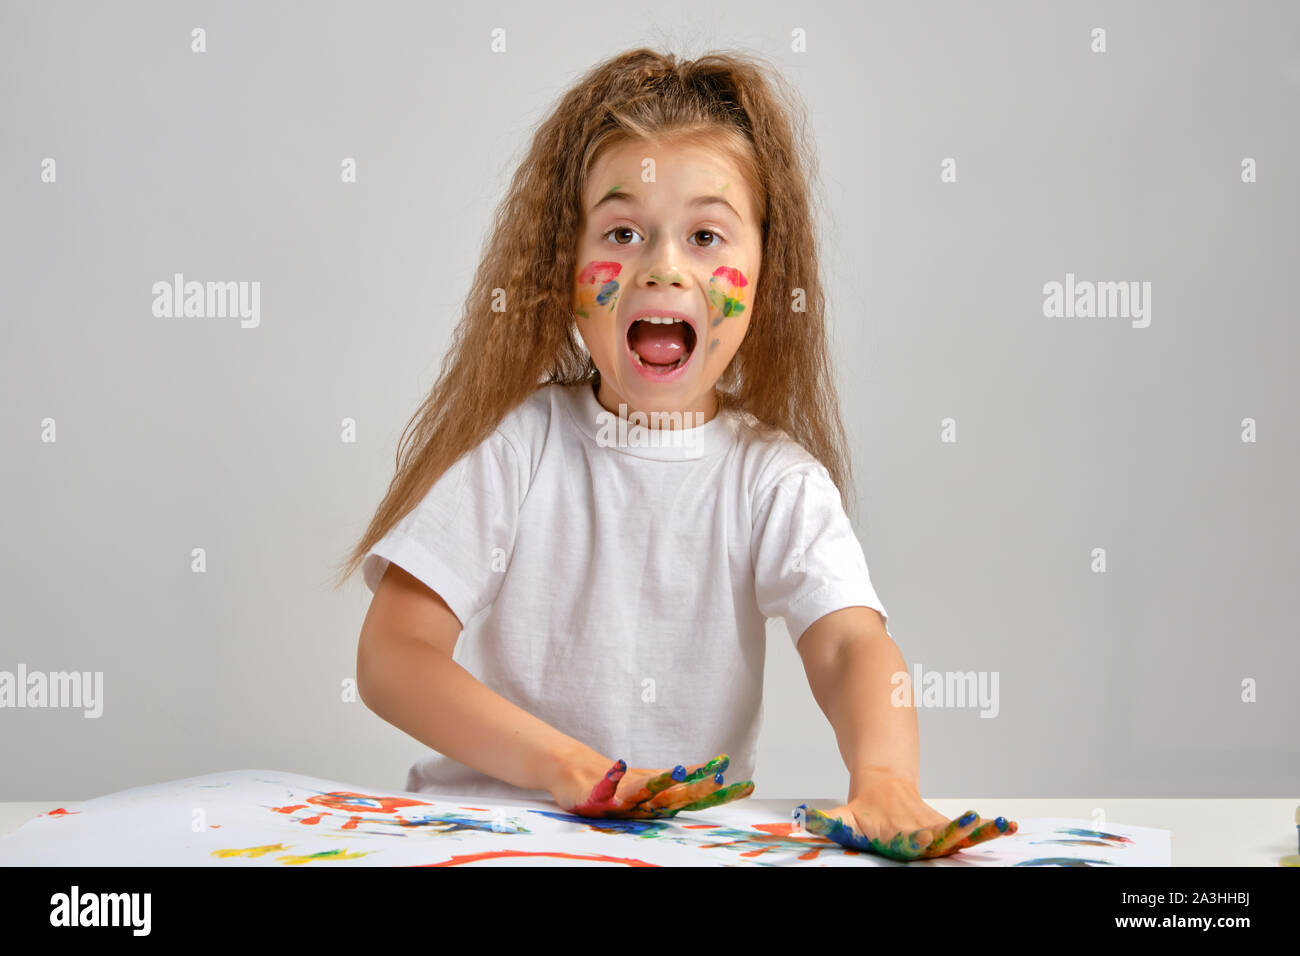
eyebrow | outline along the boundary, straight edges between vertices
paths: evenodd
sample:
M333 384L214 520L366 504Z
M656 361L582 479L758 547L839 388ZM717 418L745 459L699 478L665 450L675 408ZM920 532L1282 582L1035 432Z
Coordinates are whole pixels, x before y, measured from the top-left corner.
M714 195L702 195L694 198L687 205L691 208L719 204L725 206L740 222L744 223L744 219L731 203L723 197ZM638 201L634 194L620 191L615 187L591 207L588 213L592 213L607 203L616 201L632 205L637 205Z

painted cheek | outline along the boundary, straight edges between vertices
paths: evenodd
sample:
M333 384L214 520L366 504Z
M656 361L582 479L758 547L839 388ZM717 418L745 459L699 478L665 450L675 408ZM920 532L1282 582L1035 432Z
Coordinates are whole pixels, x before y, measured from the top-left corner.
M605 261L593 261L586 264L579 272L575 281L575 313L588 318L590 313L596 306L612 310L616 303L619 290L619 284L616 278L621 271L622 266L619 262Z
M725 266L717 268L710 278L710 286L708 294L714 316L710 323L710 329L714 328L727 318L742 313L746 308L747 300L752 287L748 279L739 269ZM713 338L708 349L710 353L720 344L721 338Z
M724 266L717 269L710 278L709 299L717 316L710 325L715 326L726 318L744 311L751 287L748 278L738 269Z

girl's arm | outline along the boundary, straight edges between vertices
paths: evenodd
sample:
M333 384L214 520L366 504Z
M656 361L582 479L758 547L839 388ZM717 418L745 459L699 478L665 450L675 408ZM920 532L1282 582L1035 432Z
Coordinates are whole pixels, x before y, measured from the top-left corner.
M452 659L452 653L463 626L440 596L397 565L390 564L375 592L359 639L357 664L358 690L363 701L373 712L427 746L463 764L524 789L553 792L574 775L590 778L595 767L595 780L608 769L610 761L580 741L561 732L488 688Z
M904 660L877 611L861 606L844 608L823 616L806 629L798 644L814 696L835 730L840 750L851 777L847 804L825 812L802 805L796 811L805 813L809 831L827 837L853 850L874 852L903 861L945 856L1000 836L1016 834L1019 825L1002 817L986 821L973 810L950 820L922 800L919 790L919 737L916 713L910 694L895 702L896 676L908 677Z
M800 638L797 649L803 661L813 695L835 731L841 754L850 773L850 801L878 776L903 778L915 785L919 776L919 734L916 712L912 706L893 706L894 675L908 671L902 654L886 630L878 611L859 606L840 609L815 621Z

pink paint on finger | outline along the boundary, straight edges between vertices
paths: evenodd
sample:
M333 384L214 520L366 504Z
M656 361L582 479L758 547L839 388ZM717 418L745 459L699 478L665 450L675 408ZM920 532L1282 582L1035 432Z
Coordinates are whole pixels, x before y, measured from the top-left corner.
M601 781L596 784L587 800L576 807L573 812L579 815L599 815L602 811L609 809L619 782L626 772L627 766L624 760L620 758L614 764Z

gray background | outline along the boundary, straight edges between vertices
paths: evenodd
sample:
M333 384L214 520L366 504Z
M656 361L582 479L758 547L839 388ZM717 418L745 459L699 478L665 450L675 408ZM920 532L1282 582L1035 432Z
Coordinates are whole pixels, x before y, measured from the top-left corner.
M370 595L358 576L339 594L324 587L330 565L359 535L389 480L399 432L436 375L494 207L535 123L575 77L609 54L645 43L693 56L715 47L756 51L775 59L809 105L825 188L825 274L861 505L853 518L908 666L1000 673L1000 714L922 709L922 792L930 796L1294 796L1297 788L1297 479L1296 408L1300 11L1286 3L714 4L501 4L7 3L0 4L0 258L3 526L0 669L104 671L104 716L89 721L76 710L0 710L0 799L85 798L134 785L234 768L273 768L397 790L421 745L341 695ZM781 622L773 621L756 797L842 797L848 776ZM242 330L237 319L154 319L150 286L177 271L190 279L262 282L262 325ZM1044 318L1042 286L1070 271L1082 279L1152 282L1152 321ZM339 183L342 158L358 159L359 183ZM207 28L208 53L189 52L192 27ZM1107 28L1108 53L1089 51L1092 27ZM40 183L42 158L58 160L58 184ZM191 548L207 548L208 573L190 572ZM957 158L958 183L939 182L939 163ZM58 420L57 444L39 441L43 418ZM1242 418L1258 420L1258 443L1240 441ZM1245 156L1257 159L1259 182L1239 181ZM359 422L358 443L339 440L344 417ZM789 50L794 28L807 30L808 53ZM508 53L489 52L495 27L506 30ZM940 442L940 421L952 417L960 440ZM1090 571L1095 547L1107 549L1108 573ZM1241 702L1242 679L1258 681L1258 702Z

